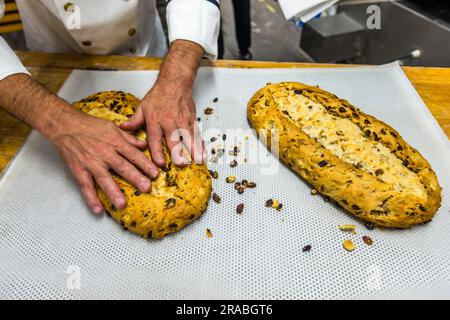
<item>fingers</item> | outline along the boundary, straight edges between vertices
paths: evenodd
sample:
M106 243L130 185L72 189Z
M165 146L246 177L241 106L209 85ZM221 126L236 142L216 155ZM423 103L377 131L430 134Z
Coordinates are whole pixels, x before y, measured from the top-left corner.
M124 130L131 131L135 130L143 126L145 122L145 120L143 112L141 107L139 107L135 114L127 121L122 123L119 127Z
M92 212L96 214L101 214L104 209L97 195L92 177L88 172L82 169L74 168L72 166L68 166L71 168L74 175L80 187L82 193L85 200Z
M186 147L191 155L192 159L195 163L200 164L203 162L203 142L200 136L200 133L197 126L192 122L190 123L183 121L180 125L183 138L183 142Z
M122 158L112 155L110 159L114 159L109 164L113 166L112 168L115 170L121 165L126 166L126 170L131 170L139 172L136 168L129 163L130 162L139 168L143 170L146 175L154 179L158 177L159 171L158 167L140 151L132 146L128 144L124 144L118 147L119 153L128 160L123 163L119 162L119 160L126 160ZM134 184L134 182L129 180L132 183L141 189L142 191L146 192L148 191L141 188L147 189L144 185L138 184ZM128 172L124 172L124 175L117 171L116 172L120 175L128 180L125 176Z
M147 128L148 142L153 162L157 165L161 167L161 166L165 165L166 162L162 147L163 132L160 126L155 123L154 125L147 123Z
M185 158L183 155L183 144L184 138L181 131L177 129L176 125L173 123L168 123L164 128L164 134L167 146L170 152L171 158L174 164L178 166L183 166L189 163L189 159ZM189 139L189 137L186 138Z
M121 131L122 135L127 141L128 142L135 147L142 150L143 149L145 149L147 145L147 143L146 141L142 141L138 139L134 136L124 131Z
M150 180L146 177L138 170L124 158L116 154L115 155L111 155L107 161L111 168L120 176L132 184L137 187L143 192L149 192L151 188L151 184Z
M114 205L117 208L123 209L126 205L126 199L109 172L106 168L99 167L90 168L90 171L94 177L94 178L97 183Z

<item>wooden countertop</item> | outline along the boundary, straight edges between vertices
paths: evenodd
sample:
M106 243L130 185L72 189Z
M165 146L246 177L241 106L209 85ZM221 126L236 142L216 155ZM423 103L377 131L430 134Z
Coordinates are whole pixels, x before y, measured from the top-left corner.
M65 80L73 69L112 70L153 70L158 69L162 59L156 58L107 56L98 56L55 54L28 52L17 52L20 58L30 71L33 77L52 91L57 92ZM406 67L402 68L423 100L445 132L450 138L450 68ZM24 141L31 130L28 126L0 109L0 173L4 170ZM295 63L258 62L220 60L214 63L205 62L205 65L235 68L290 68L327 67L345 67L350 65Z

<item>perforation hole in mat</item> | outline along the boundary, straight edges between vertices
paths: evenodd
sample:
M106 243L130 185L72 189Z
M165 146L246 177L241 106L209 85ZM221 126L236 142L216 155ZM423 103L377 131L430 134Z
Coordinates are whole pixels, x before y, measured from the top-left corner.
M147 241L121 229L113 220L89 214L71 176L52 147L34 132L0 183L0 297L13 299L36 298L163 298L205 298L290 299L423 297L428 295L442 297L449 293L450 258L448 230L448 199L445 190L442 208L432 223L409 230L368 230L359 222L334 205L310 194L310 187L265 150L248 128L245 111L246 103L253 93L267 82L294 80L320 85L355 103L369 113L387 115L389 110L380 111L378 106L395 106L402 115L402 120L388 119L409 141L426 155L437 172L444 190L448 189L447 151L412 92L396 69L383 67L371 70L297 71L255 71L201 70L196 89L197 107L208 148L221 146L222 134L227 133L225 156L220 164L208 163L210 169L218 171L219 178L213 181L214 190L222 199L221 205L211 201L203 217L179 232L160 241ZM154 73L109 73L107 78L100 72L75 72L60 93L71 102L100 90L123 89L142 96L146 89L142 84L154 78ZM224 179L230 175L256 182L257 188L246 190L241 196ZM229 151L235 144L241 148L238 166L231 169ZM73 266L80 271L79 289L67 287ZM348 223L356 224L358 233L354 235L340 231L337 226ZM263 206L268 198L278 199L284 206L280 211ZM344 239L352 239L357 245L356 251L348 252L341 247ZM280 165L276 175L263 175L262 168ZM375 241L370 248L360 239L365 234ZM255 165L249 160L256 155L264 158L263 164ZM244 133L233 139L232 128L244 128ZM206 106L214 107L214 113L208 117L202 113ZM245 203L243 214L236 214L236 205ZM213 238L206 238L206 227L212 231ZM305 245L311 245L311 252L302 252ZM208 142L212 134L218 138L214 143ZM248 164L242 163L244 157L248 158ZM217 96L218 103L211 102ZM424 141L436 141L430 145Z

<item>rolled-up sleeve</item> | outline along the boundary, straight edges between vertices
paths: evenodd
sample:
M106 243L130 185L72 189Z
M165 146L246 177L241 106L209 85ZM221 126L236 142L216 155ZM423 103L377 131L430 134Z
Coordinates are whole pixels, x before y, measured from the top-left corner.
M168 25L169 41L172 42L179 39L193 41L204 48L206 57L213 60L217 58L218 47L217 42L220 25L220 13L219 0L169 0L167 8L167 21Z
M23 65L17 56L2 37L0 35L0 80L1 80L12 74L23 73L30 74ZM4 14L5 7L4 0L0 0L0 21Z

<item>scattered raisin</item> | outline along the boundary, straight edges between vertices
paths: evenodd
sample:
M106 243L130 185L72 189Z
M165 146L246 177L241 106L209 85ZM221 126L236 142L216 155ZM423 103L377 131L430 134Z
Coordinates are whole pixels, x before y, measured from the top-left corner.
M213 102L216 103L218 102L218 98L217 97L213 99Z
M302 252L309 252L311 250L312 246L311 245L307 245L302 248Z
M230 167L232 167L232 168L237 166L238 164L236 160L233 160L232 162L231 160Z
M248 182L246 186L246 187L251 188L255 188L256 187L256 183L254 182Z
M213 196L214 203L215 201L218 205L219 204L221 203L221 199L220 196L215 193L214 192L212 196Z
M365 225L365 226L368 230L372 230L376 227L375 226L374 224L370 222L366 222Z
M268 199L265 204L266 207L271 207L273 204L273 199Z
M222 140L225 141L227 136L225 135L227 134L223 134L222 136Z
M216 141L216 137L211 137L210 141L212 142Z
M204 111L205 114L208 115L209 115L213 114L214 110L210 107L207 107Z
M363 236L362 239L364 242L365 243L370 246L371 245L373 244L373 240L368 236Z
M240 204L236 207L236 211L238 214L242 214L244 208L244 204L242 203Z

